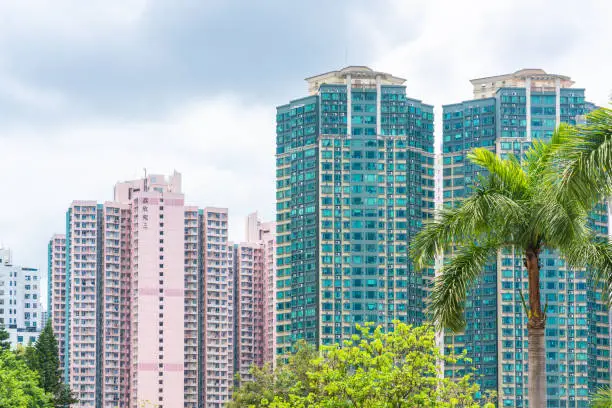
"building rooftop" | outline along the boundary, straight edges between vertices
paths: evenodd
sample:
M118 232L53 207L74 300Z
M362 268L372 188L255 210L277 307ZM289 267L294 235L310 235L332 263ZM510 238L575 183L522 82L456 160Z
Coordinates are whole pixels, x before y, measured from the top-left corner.
M485 82L489 82L502 80L507 79L521 79L523 80L529 78L533 80L542 80L559 79L563 81L570 81L573 85L573 82L569 76L560 75L556 74L550 74L546 73L543 69L537 68L526 68L514 72L514 73L498 75L494 76L478 78L469 81L473 84L479 84Z
M470 80L473 86L474 97L477 99L489 97L493 97L498 89L503 88L512 88L514 87L525 88L529 82L531 89L548 90L553 90L558 86L561 88L568 88L572 87L574 83L569 76L548 73L542 69L538 68L526 68L511 73L494 76L478 78Z
M347 79L350 77L351 81L354 85L358 85L362 82L369 83L380 77L381 84L388 85L400 85L407 81L403 78L397 77L387 73L373 70L366 66L348 66L340 70L332 71L306 78L310 95L318 93L320 85L325 84L346 84Z

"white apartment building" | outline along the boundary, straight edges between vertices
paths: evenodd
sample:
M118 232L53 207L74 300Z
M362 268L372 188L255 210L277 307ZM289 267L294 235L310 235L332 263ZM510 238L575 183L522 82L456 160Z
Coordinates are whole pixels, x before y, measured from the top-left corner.
M35 342L40 334L42 322L42 312L40 294L40 275L38 269L18 266L12 264L10 248L0 248L0 324L4 325L10 336L11 345L14 347L18 344L26 345L31 342Z

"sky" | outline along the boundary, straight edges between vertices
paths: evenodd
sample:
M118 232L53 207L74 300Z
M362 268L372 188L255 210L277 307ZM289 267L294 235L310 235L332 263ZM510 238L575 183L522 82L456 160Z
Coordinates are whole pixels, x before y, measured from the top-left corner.
M577 87L586 87L587 99L605 107L612 91L612 2L605 0L454 1L318 0L301 1L169 0L0 0L0 243L12 248L14 262L39 269L46 275L47 242L54 233L65 233L65 212L73 199L111 200L115 182L140 178L145 173L169 174L176 170L181 172L188 205L229 207L231 240L244 239L244 216L257 209L264 219L274 219L275 197L275 107L307 94L304 78L351 65L365 65L406 79L407 95L434 105L439 119L442 105L472 98L469 79L512 72L524 68L541 68L548 72L571 76Z

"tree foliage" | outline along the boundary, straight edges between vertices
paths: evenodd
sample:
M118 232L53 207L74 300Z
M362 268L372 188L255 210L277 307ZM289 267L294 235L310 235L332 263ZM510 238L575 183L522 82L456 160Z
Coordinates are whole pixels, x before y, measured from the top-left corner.
M38 374L34 371L28 368L25 362L10 351L0 352L0 407L5 408L53 408L50 395L45 392L43 388L39 386L38 379Z
M14 349L14 353L16 358L24 362L28 368L34 371L37 371L36 366L36 350L33 344L31 343L26 346L19 345Z
M231 408L248 407L258 407L262 404L268 404L276 398L280 400L289 400L291 395L305 397L311 392L309 374L313 369L313 361L319 356L314 346L304 341L300 341L295 344L295 353L288 357L287 364L278 363L278 367L274 370L268 365L261 367L253 366L250 371L253 377L253 381L243 381L240 386L234 392L232 401L227 405Z
M54 407L59 408L67 407L78 402L75 398L68 385L62 382L61 372L59 368L59 351L56 339L49 321L41 333L36 343L25 346L18 345L14 351L15 356L18 360L23 362L29 369L37 373L37 380L40 387L48 394Z
M253 373L260 373L253 382L243 384L234 395L231 407L253 407L266 406L274 408L313 407L347 408L352 407L378 408L413 407L479 407L473 396L479 389L470 374L458 379L442 378L439 362L455 363L464 357L442 356L436 347L434 333L430 327L412 327L395 321L395 330L386 333L379 327L375 328L370 325L359 327L359 334L344 342L343 346L324 347L319 357L306 360L303 355L297 361L304 364L295 365L296 360L276 370L254 369ZM283 377L294 379L294 383L287 388L285 383L279 388L278 383ZM301 376L303 380L296 380Z
M52 326L50 321L48 321L40 335L34 347L34 357L31 364L32 369L38 371L40 384L45 391L53 396L53 400L54 406L58 408L68 406L77 402L67 385L63 384L59 366L59 355L58 344L53 331Z
M9 338L10 337L8 332L2 323L1 325L0 323L0 353L7 350L10 350L10 346L11 346Z

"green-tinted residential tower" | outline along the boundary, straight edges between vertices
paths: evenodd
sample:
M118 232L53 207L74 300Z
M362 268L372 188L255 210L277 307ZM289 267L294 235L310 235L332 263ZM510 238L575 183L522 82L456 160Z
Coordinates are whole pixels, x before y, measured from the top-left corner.
M411 323L422 323L426 289L433 271L415 274L408 258L408 243L434 209L433 108L418 100L407 97L403 79L362 66L352 66L306 79L310 95L277 107L277 306L276 317L277 355L285 355L296 341L303 339L317 345L339 343L354 332L356 323L374 322L388 327L395 319Z
M561 122L575 124L584 120L584 116L592 107L584 98L584 89L573 88L573 83L568 76L548 74L540 69L524 69L511 74L472 80L475 99L443 107L443 200L445 205L457 204L469 194L468 186L474 181L479 169L465 158L469 150L476 147L485 147L504 157L513 154L520 158L535 139L548 139ZM563 260L554 251L541 254L541 286L543 300L547 305L546 338L547 407L588 407L589 394L598 386L610 384L609 364L610 354L608 312L585 270L568 270ZM468 295L466 309L467 326L464 334L445 336L445 348L459 352L466 350L472 360L483 389L497 391L500 407L527 407L527 318L521 305L520 290L527 295L527 276L520 251L506 247L485 270L474 289ZM604 236L608 233L607 209L600 207L593 215L593 227ZM446 375L466 368L448 366Z

